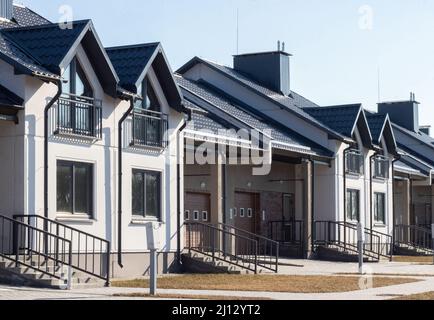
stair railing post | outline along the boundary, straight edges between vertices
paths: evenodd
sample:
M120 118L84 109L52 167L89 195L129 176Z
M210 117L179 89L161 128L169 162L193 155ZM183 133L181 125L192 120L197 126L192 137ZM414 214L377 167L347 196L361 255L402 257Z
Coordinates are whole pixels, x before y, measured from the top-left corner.
M215 245L216 245L215 242L215 234L217 231L217 229L214 229L212 233L212 254L213 262L215 262L215 253L216 251L215 248L216 250Z
M106 287L109 287L110 285L110 275L111 269L110 269L111 251L111 245L109 241L107 244L106 267L106 284L105 282Z
M259 241L255 240L255 268L254 266L255 270L255 274L258 274L258 242Z
M18 269L19 265L19 230L18 223L15 221L13 221L13 252L15 256L16 266Z
M56 228L56 234L57 238L56 236L55 249L55 253L56 265L58 268L59 264L59 226L57 223Z

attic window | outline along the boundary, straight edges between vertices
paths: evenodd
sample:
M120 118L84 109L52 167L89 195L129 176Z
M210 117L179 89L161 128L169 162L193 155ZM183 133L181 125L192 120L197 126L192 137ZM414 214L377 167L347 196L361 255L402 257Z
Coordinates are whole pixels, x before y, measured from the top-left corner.
M137 93L141 95L144 99L142 100L138 100L135 107L137 109L147 110L159 112L161 108L160 107L157 97L153 88L148 78L145 78L138 88Z
M87 79L83 69L80 64L76 57L74 58L69 65L65 70L63 77L67 82L62 84L62 92L66 94L71 94L79 96L88 97L93 97L93 90L88 80Z

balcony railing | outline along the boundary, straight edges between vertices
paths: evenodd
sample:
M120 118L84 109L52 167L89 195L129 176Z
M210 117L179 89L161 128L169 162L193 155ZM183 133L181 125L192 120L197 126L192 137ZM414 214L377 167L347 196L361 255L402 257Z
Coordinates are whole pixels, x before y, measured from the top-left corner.
M135 110L132 115L132 137L130 145L133 146L147 147L158 148L166 148L168 143L167 139L168 121L168 115L158 112L146 110Z
M98 139L102 139L102 101L87 97L78 96L71 94L62 94L54 108L54 114L52 118L54 129L54 134L61 135L70 135L79 136Z
M351 150L346 153L346 169L347 173L354 174L362 175L364 172L364 159L363 155L360 151L356 150Z
M382 156L378 156L374 158L373 169L373 176L374 178L387 179L389 178L389 160L386 158Z

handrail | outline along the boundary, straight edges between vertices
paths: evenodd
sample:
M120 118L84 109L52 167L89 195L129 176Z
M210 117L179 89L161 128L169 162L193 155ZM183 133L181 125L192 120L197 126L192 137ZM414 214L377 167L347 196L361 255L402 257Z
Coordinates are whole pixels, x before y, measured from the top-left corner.
M39 221L43 223L43 228L49 232L59 236L63 234L63 237L68 239L71 243L72 248L71 248L74 258L72 261L72 267L78 270L105 281L106 286L110 286L110 265L111 245L110 241L61 223L38 215L15 215L13 219L17 220L21 219L24 224L27 218L27 224L30 225L33 223L37 226Z
M163 113L145 110L137 110L137 109L132 112L131 117L132 124L130 142L130 146L156 147L157 148L166 148L168 144L167 129L168 131L168 115Z
M279 266L279 252L280 246L279 242L261 235L259 235L237 227L221 223L218 223L218 227L229 228L241 233L250 238L252 238L258 241L258 248L259 252L258 252L261 257L258 262L259 266L266 269L273 271L277 273Z
M16 269L22 266L27 268L59 280L64 280L69 289L71 286L71 275L69 269L67 279L66 281L64 275L64 266L70 268L72 264L72 244L70 240L64 238L45 231L8 217L0 215L0 257L15 264Z
M407 225L401 224L395 226L395 246L405 245L414 247L414 248L426 251L428 253L432 253L434 250L432 239L432 230L423 227L412 225Z
M345 251L357 253L359 252L358 243L358 230L357 226L351 223L330 221L315 221L315 230L313 231L315 250L320 246L337 246ZM374 259L378 261L384 256L390 257L390 255L386 255L382 252L381 239L380 235L376 234L365 228L364 232L366 238L370 238L370 242L368 241L365 242L363 252L364 256Z
M303 241L303 231L304 221L300 220L275 220L268 222L268 230L269 238L280 243L287 243L298 244L302 245ZM285 231L290 231L289 238Z
M253 272L258 274L258 241L247 237L241 236L237 234L212 225L199 222L189 222L185 224L187 233L186 246L190 253L194 251L210 257L215 261L217 260L225 262Z

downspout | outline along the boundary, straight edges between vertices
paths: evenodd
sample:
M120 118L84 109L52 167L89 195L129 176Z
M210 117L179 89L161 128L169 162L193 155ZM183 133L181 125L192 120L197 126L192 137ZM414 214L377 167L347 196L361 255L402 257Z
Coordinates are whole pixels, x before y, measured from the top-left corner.
M182 265L181 248L181 217L183 213L181 211L181 192L183 192L184 188L181 188L182 179L181 174L181 165L180 156L181 152L180 147L180 138L181 134L185 129L191 120L191 110L187 108L187 118L182 125L178 131L177 138L177 153L178 157L177 170L177 208L178 212L177 217L177 259L178 267ZM184 150L181 151L184 152Z
M413 210L413 181L411 177L411 174L408 174L409 183L410 193L409 210L410 218L409 216L409 221L410 225L416 225L416 223Z
M347 233L346 229L347 217L347 180L346 182L347 176L347 162L346 164L347 158L347 154L352 148L352 146L350 146L344 150L343 157L343 195L344 215L344 245L346 249L346 237Z
M395 236L396 222L396 212L395 193L395 163L401 159L401 155L397 154L399 155L392 161L392 200L393 198L392 204L393 202L392 209L392 235L392 250L394 251L395 246L396 234Z
M49 219L48 197L49 199L48 192L48 168L49 170L48 161L48 153L49 143L48 139L49 133L49 112L54 104L60 97L62 93L62 82L63 81L59 80L54 81L58 88L56 95L49 101L44 110L44 217ZM48 228L46 221L44 224L44 231Z
M369 165L369 169L370 175L369 179L370 183L370 189L369 187L370 193L369 199L370 207L370 220L371 244L371 251L373 245L372 240L373 226L374 228L373 221L373 178L374 176L372 168L372 163L375 157L377 157L378 153L379 152L375 152L370 158Z
M134 109L135 99L134 97L130 97L130 106L126 113L122 117L119 122L118 127L118 187L118 263L119 267L123 268L122 242L122 195L123 191L122 189L123 185L122 181L123 175L123 170L122 159L123 161L122 152L122 146L123 134L122 132L123 124Z
M316 183L315 176L315 162L311 157L310 161L311 165L311 215L312 213L311 222L311 250L313 253L315 246L315 238L314 240L315 233L314 235L315 227L315 181Z

